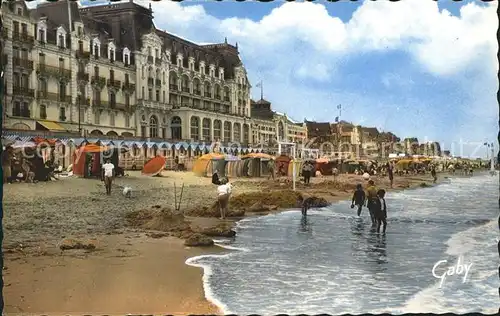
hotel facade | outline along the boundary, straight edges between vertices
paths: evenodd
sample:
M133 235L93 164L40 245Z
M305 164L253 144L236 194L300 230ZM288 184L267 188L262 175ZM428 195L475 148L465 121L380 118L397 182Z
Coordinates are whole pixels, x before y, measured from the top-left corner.
M304 123L296 123L283 114L275 113L266 117L251 115L256 103L250 100L251 85L245 68L239 56L238 46L226 42L210 45L199 45L155 28L152 10L130 2L80 8L76 2L62 1L40 5L35 9L29 10L23 1L16 0L2 5L3 23L2 40L4 49L2 60L4 67L4 129L15 131L33 131L47 134L70 133L91 138L137 138L176 141L238 143L245 147L258 145L271 139L304 143L307 137L307 129Z

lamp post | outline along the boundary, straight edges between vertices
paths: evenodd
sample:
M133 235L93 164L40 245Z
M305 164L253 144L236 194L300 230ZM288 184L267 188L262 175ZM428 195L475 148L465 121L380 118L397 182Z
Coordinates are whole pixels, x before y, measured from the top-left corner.
M81 119L81 92L79 89L77 93L78 112L78 128L80 137L82 136Z

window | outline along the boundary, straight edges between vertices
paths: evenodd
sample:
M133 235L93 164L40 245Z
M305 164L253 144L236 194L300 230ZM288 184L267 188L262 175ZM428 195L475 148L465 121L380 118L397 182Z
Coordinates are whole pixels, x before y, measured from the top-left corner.
M41 64L45 64L45 54L41 53L39 55L39 63Z
M125 74L125 84L128 85L129 83L129 74Z
M214 120L214 135L214 140L219 141L221 140L221 121L219 120Z
M22 8L17 8L17 15L22 16L23 15L23 11Z
M182 139L182 122L180 117L176 116L172 118L171 123L171 135L172 139L176 139L177 140Z
M101 111L97 110L96 111L94 114L94 124L100 124L100 112Z
M160 91L158 90L156 90L156 101L159 102L160 102Z
M99 77L99 68L100 67L96 66L95 65L94 70L95 77Z
M62 102L65 99L66 95L66 84L63 82L59 82L59 97Z
M78 47L80 48L78 48L81 53L82 51L83 53L84 49L83 41L81 40L78 41Z
M78 118L80 122L85 122L85 108L80 108L79 114L79 118Z
M163 93L162 98L163 96L162 101L164 104L166 101L165 97L166 99L166 96L165 91L161 92Z
M192 117L191 118L191 138L196 141L199 140L199 129L200 125L199 118L195 116L194 116Z
M57 46L61 48L65 48L65 39L63 34L59 33L58 36L58 41Z
M63 58L59 58L59 67L60 69L64 69L64 59Z
M94 90L94 96L93 94L94 104L96 105L100 105L101 99L101 92L98 90Z
M143 100L145 97L145 90L143 86L142 88L142 93L141 96Z
M27 33L27 24L23 23L21 25L21 30L22 34L27 35L28 31Z
M158 136L158 121L155 115L151 116L149 124L150 132L149 137L153 138L157 138Z
M155 58L160 59L160 54L159 49L155 49Z
M110 112L109 115L109 120L110 126L114 126L115 124L115 114L114 112Z
M47 81L45 79L41 78L40 77L39 84L39 88L38 86L39 91L46 93L47 91L48 86L47 85Z
M129 108L130 106L130 95L126 94L125 95L125 104L126 108Z
M115 51L114 49L110 49L108 53L110 61L113 62L114 62L115 58Z
M167 138L166 132L166 128L164 127L162 127L161 131L162 129L162 138L165 139Z
M99 46L98 44L94 44L93 51L93 55L96 57L100 56L99 55Z
M128 114L124 114L125 123L125 127L130 127L130 116Z
M110 70L110 81L113 82L114 80L114 70Z
M149 88L148 91L148 100L153 100L153 93L152 88Z
M59 120L61 121L65 121L66 119L66 114L64 106L63 108L62 106L59 110Z
M211 123L210 119L206 118L204 118L202 122L202 136L203 140L208 142L208 141L212 140L209 138L211 138L210 131Z
M77 33L79 36L83 35L83 28L80 26L78 26Z
M46 42L45 29L39 29L38 34L38 41L42 43L45 43Z
M130 64L130 50L128 48L124 48L123 51L123 62L126 66Z
M231 123L227 121L225 122L224 123L224 142L229 143L227 142L231 142Z
M147 136L146 133L146 126L141 126L141 135L142 137L146 137Z
M110 92L109 97L110 106L113 107L117 106L116 105L116 96L114 92Z
M40 111L39 115L41 119L46 119L47 117L46 109L46 105L41 104L39 108L39 113Z
M152 56L152 51L151 47L147 47L148 56Z
M13 33L18 34L19 34L19 22L15 21L13 21Z
M30 118L30 112L28 103L24 102L20 102L16 101L14 104L12 114L14 116Z

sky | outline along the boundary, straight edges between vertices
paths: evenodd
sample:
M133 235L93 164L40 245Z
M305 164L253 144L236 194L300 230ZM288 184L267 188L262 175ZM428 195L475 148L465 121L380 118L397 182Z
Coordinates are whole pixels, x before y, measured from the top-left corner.
M260 88L254 87L262 80L264 98L271 102L274 110L285 113L296 121L308 120L333 122L339 113L336 105L342 104L341 119L365 126L376 127L383 131L391 131L401 138L416 137L421 141L439 141L444 148L459 156L484 157L486 153L484 142L493 142L497 148L498 119L499 111L496 95L498 88L497 74L498 70L496 31L498 27L497 2L409 0L394 2L385 1L295 2L276 1L267 3L251 1L242 2L188 1L181 2L162 1L151 2L156 27L198 43L222 43L226 37L230 44L238 43L240 55L247 70L254 99L260 99ZM133 0L145 6L149 5L149 1Z

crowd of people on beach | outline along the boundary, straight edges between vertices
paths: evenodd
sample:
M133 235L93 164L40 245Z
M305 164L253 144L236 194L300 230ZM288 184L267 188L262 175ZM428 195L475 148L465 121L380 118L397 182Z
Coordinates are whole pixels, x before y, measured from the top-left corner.
M3 184L11 184L15 182L36 183L40 181L45 181L58 180L57 175L62 172L62 167L57 162L52 151L49 158L44 161L41 152L35 149L16 150L10 146L6 146L2 153Z

